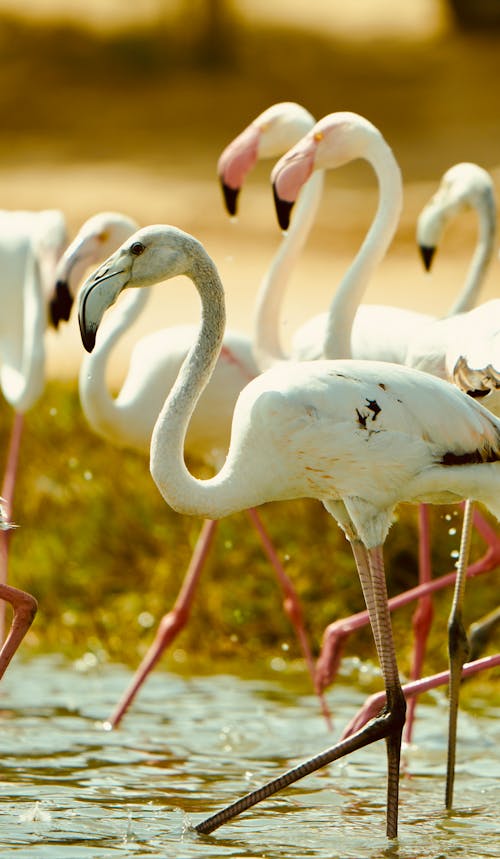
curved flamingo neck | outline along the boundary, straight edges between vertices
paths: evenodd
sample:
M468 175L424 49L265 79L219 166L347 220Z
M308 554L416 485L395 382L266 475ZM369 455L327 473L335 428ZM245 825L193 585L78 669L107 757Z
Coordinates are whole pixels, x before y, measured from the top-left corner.
M102 333L92 354L86 354L80 368L79 379L79 391L82 408L89 423L96 432L112 442L128 443L127 419L115 398L111 394L107 386L106 377L110 357L115 346L119 340L140 315L150 296L149 290L137 289L129 292L110 316L107 325L103 325Z
M494 254L496 239L496 205L492 190L488 189L487 193L482 194L478 199L476 206L479 221L478 238L462 291L447 313L450 316L470 310L476 305L480 290Z
M251 495L251 482L243 473L243 463L238 462L238 479L235 473L236 464L231 457L232 444L222 469L212 479L200 480L192 476L184 463L184 444L189 422L201 394L209 382L221 350L225 325L225 305L223 288L214 264L202 248L193 244L193 259L189 271L184 272L192 280L200 295L202 306L201 324L196 339L185 360L156 422L152 436L150 454L150 469L154 480L165 501L177 511L185 514L217 519L236 511L248 508L261 501Z
M377 209L369 230L353 262L341 282L330 305L323 349L323 357L331 359L351 357L351 331L356 312L370 280L376 268L383 258L394 236L401 213L403 197L401 173L391 149L381 137L372 137L368 151L361 156L370 163L376 174L379 187L379 199Z
M20 413L25 413L35 402L42 393L45 379L45 333L47 317L39 264L35 251L30 243L17 252L23 256L24 266L22 287L19 291L21 299L14 314L8 316L13 333L8 332L2 339L0 376L2 391L7 401Z
M324 171L316 171L311 177L301 192L290 228L285 235L267 271L262 280L257 298L254 325L254 355L261 372L277 362L287 358L281 343L279 325L284 293L289 281L293 268L310 232L322 195L324 180Z

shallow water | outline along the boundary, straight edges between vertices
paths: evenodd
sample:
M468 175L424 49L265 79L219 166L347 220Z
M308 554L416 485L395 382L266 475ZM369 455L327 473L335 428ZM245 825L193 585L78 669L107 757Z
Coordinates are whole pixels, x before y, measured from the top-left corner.
M339 683L330 694L337 729L328 735L313 696L298 696L277 672L276 680L258 682L223 676L186 678L156 671L118 732L104 731L102 723L130 675L125 669L107 665L73 665L48 657L13 664L2 682L0 702L0 765L1 769L0 850L3 856L102 859L118 856L142 857L280 859L355 857L401 859L499 856L498 792L500 728L499 712L489 711L484 701L460 716L455 812L448 816L443 810L447 707L444 693L437 693L419 708L415 747L407 750L407 769L412 775L401 780L400 840L392 845L384 838L385 750L381 742L325 769L250 810L211 835L199 836L189 828L212 812L300 760L329 746L365 697L360 690Z

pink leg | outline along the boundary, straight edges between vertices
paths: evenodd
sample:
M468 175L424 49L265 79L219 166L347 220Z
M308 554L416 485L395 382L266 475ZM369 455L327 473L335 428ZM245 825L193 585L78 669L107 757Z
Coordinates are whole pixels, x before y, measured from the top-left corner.
M187 622L192 604L196 587L208 554L210 550L218 523L212 520L205 520L194 550L190 563L181 588L172 610L163 616L159 624L155 638L148 650L127 689L118 703L109 720L109 725L113 728L117 727L145 680L158 661L165 650L172 642Z
M322 690L318 689L315 677L316 673L314 661L304 623L302 608L297 594L292 582L286 573L269 536L255 508L251 508L246 511L259 536L266 554L276 574L284 595L283 605L295 631L316 692L319 698L322 712L327 722L328 728L331 728L331 715Z
M385 704L385 690L369 697L363 706L345 729L342 735L341 740L352 735L368 722L372 718L378 715ZM405 684L402 688L406 699L411 699L425 692L449 684L449 671L444 671L435 675ZM484 657L464 665L462 671L462 678L472 676L483 670L491 669L500 665L500 653Z
M29 594L23 591L4 584L0 584L0 599L9 602L12 606L14 613L12 623L7 637L0 650L0 678L2 678L11 660L32 623L36 614L37 608L37 600Z
M426 593L419 598L417 608L412 618L412 624L414 635L414 644L410 674L410 680L415 681L421 677L427 642L433 616L433 606L430 594ZM422 504L419 507L419 585L426 585L432 580L430 534L429 510L428 505ZM408 703L407 716L403 734L404 741L410 744L412 736L416 703L417 699L413 695Z
M317 681L320 689L326 688L334 679L340 663L342 646L346 638L354 631L369 624L368 612L364 611L334 622L328 625L324 632L321 652L317 662ZM496 536L495 531L474 509L474 525L482 537L488 542L489 548L483 557L468 567L467 578L473 578L491 570L500 565L500 542ZM456 571L452 571L427 583L408 590L389 600L389 607L392 611L417 599L426 594L430 594L454 584L456 577Z
M9 445L1 495L4 501L4 514L7 521L12 520L13 501L19 455L20 444L24 421L24 415L16 412L14 418ZM6 584L8 577L8 561L9 545L11 537L11 530L0 530L0 583ZM0 605L0 642L4 640L5 624L5 606L3 601Z

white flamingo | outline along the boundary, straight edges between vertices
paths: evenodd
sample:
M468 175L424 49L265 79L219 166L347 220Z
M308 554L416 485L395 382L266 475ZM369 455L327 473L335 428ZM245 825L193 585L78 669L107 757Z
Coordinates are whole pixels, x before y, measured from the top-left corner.
M225 321L224 293L215 265L197 239L173 227L158 225L140 229L88 279L79 296L79 319L84 347L91 352L102 315L124 289L148 286L182 274L190 277L199 293L203 310L198 334L161 411L152 434L150 471L165 501L181 513L217 519L266 501L310 497L320 499L349 537L360 576L389 701L385 712L348 740L293 774L292 781L323 764L382 737L387 738L388 768L387 833L392 839L397 833L399 762L405 703L399 680L387 601L382 549L396 506L400 501L445 503L469 496L479 499L499 518L500 446L500 420L451 385L430 375L388 363L357 361L282 362L250 382L239 395L233 417L230 446L223 466L213 478L204 481L194 478L184 463L184 443L191 415L214 370L223 340ZM341 121L329 126L327 117L315 135L316 158L328 166L336 149L339 160L346 155ZM210 832L236 814L290 782L284 778L197 826L198 831Z
M11 604L13 611L13 616L9 632L2 644L0 650L0 679L2 678L8 666L35 617L37 609L37 602L35 598L26 592L0 582L0 599ZM5 500L0 497L0 532L7 532L14 527L6 515Z
M349 333L359 301L376 266L384 256L398 223L402 199L400 176L394 157L380 134L374 129L367 135L365 121L353 114L345 114L343 122L352 143L354 156L365 158L373 167L378 177L380 190L379 205L370 229L355 260L345 276L330 306L323 350L326 357L335 358L344 356L349 347ZM454 212L468 205L477 207L480 214L480 239L473 266L473 275L468 278L454 307L469 306L476 298L493 249L494 217L492 180L486 172L471 165L457 165L456 169L448 171L444 185L446 190L435 196L430 207L426 208L422 222L426 225L423 256L429 264L432 255L430 247L438 232L438 224L445 225L446 215L439 216L444 206L445 213ZM419 588L411 592L412 598L419 594L419 606L414 616L415 646L410 676L415 680L420 676L425 652L425 646L432 618L431 592L450 583L448 575L435 582L431 581L431 572L428 515L424 505L419 510L421 539L419 561ZM316 133L316 127L279 162L271 175L278 176L283 167L287 168L282 184L285 200L275 193L278 217L281 227L287 229L291 209L302 185L314 171L322 170L322 163L314 160ZM340 642L353 630L365 622L366 612L330 625L325 632L322 652L318 661L318 683L321 689L330 681L338 666ZM409 741L412 733L415 701L411 701L404 737ZM391 608L410 601L408 593L391 602ZM431 321L416 331L426 330L440 323ZM474 565L469 574L476 574L482 570ZM487 535L488 524L483 521L482 532ZM287 177L293 188L293 192L286 188ZM458 317L443 322L451 326Z
M0 210L0 302L2 306L0 321L0 384L3 395L14 410L14 420L8 449L1 493L4 499L7 520L11 520L20 444L25 413L34 405L43 390L45 378L45 333L47 325L47 293L52 283L56 261L62 252L66 239L65 218L60 210L24 211ZM0 534L0 581L6 583L10 533L4 530ZM4 611L0 608L0 640L3 640Z
M174 382L195 335L196 326L184 325L160 330L142 337L133 350L127 375L118 395L113 398L106 384L106 371L110 356L118 340L140 314L149 295L148 290L131 291L110 316L94 351L82 363L79 378L79 391L83 409L92 429L113 443L149 453L152 430L168 391ZM222 464L229 444L232 413L239 392L258 372L252 356L252 344L248 337L228 330L225 335L220 357L212 379L201 398L190 425L186 446L190 454L216 468ZM83 271L92 263L98 263L135 231L136 223L116 213L102 213L91 218L85 223L59 263L52 311L54 320L67 317ZM187 621L198 581L215 534L217 522L208 520L203 525L178 597L172 610L162 617L154 640L108 721L113 727L117 726L151 670ZM297 595L256 510L252 508L247 511L277 576L284 595L284 606L296 631L310 674L314 678L314 664ZM327 720L329 715L324 698L320 696L323 711Z

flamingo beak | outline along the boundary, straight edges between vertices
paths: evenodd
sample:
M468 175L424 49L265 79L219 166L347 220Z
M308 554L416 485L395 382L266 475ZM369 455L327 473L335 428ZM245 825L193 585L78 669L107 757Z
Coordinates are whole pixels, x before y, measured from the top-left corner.
M115 303L118 297L129 281L130 273L130 267L122 253L111 257L94 273L85 282L79 294L79 324L82 342L86 351L92 352L95 345L98 328L106 310Z
M433 259L436 251L436 247L434 246L419 245L420 252L423 262L426 271L430 271L432 264Z
M224 203L229 215L236 216L238 196L246 176L256 163L258 155L258 147L260 136L260 129L255 125L250 125L224 149L218 161L217 170L223 193Z
M276 213L280 227L286 231L289 227L291 211L301 189L313 172L318 140L315 136L308 134L285 154L276 164L271 174Z
M49 303L49 314L50 324L57 330L60 322L69 320L74 300L70 292L67 281L58 280L56 284L54 294Z

